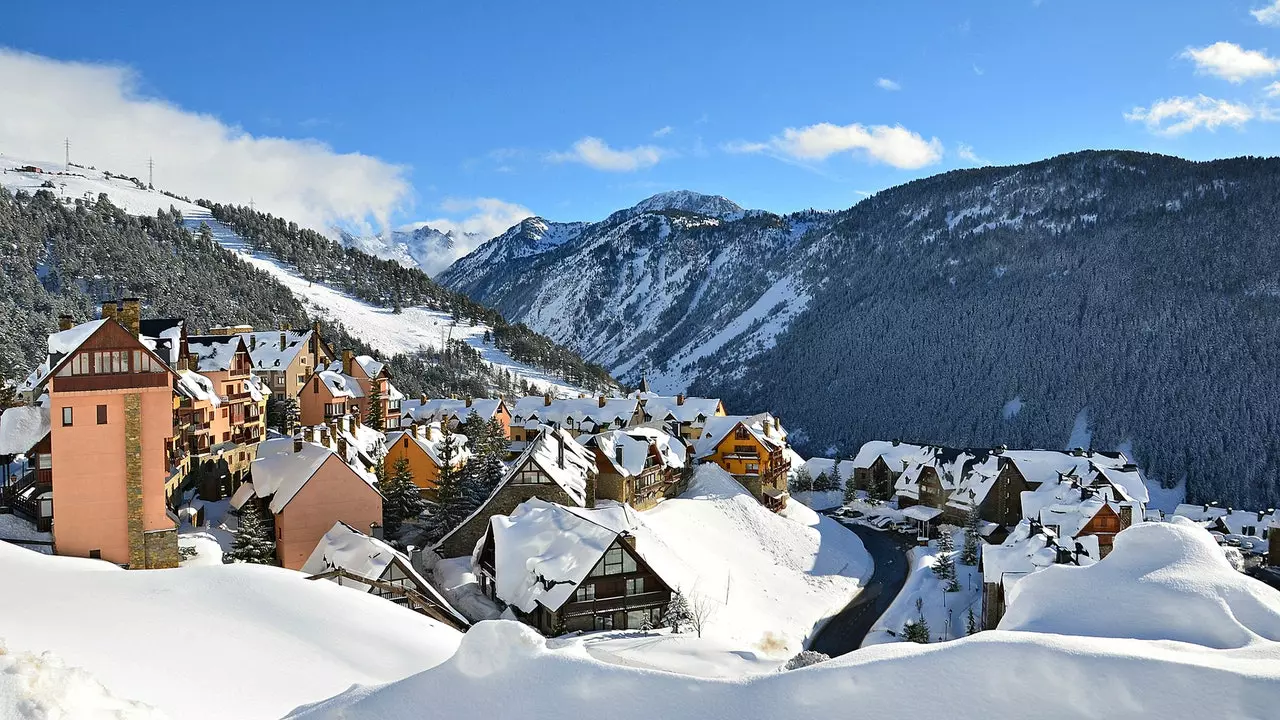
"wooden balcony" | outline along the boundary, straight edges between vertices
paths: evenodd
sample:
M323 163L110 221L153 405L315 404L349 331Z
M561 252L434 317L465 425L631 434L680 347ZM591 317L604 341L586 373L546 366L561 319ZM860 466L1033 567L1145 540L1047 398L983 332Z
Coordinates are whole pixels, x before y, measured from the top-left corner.
M561 610L565 616L584 615L591 615L618 611L637 610L666 605L670 600L670 593L666 591L654 591L634 595L605 598L597 598L593 600L566 603Z
M120 374L56 376L52 383L54 392L70 392L103 391L140 388L165 387L171 383L169 373L122 373Z

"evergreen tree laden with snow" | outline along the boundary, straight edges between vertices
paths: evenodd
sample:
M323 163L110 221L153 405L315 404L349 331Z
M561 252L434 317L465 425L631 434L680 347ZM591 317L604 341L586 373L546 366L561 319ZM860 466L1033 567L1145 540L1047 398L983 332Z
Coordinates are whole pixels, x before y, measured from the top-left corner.
M857 498L857 490L856 490L854 478L850 477L845 482L843 496L843 501L846 505L854 502Z
M980 631L973 608L970 606L967 611L966 626L966 635L972 635Z
M230 561L245 563L271 565L276 563L275 542L270 530L263 518L255 499L251 499L240 508L239 526L231 550L226 556Z
M662 616L662 622L671 629L672 633L679 633L692 622L692 613L687 599L678 588L673 591L671 598Z
M401 456L395 463L391 477L380 480L380 489L383 495L383 516L384 536L389 539L398 535L404 523L419 516L427 507L413 478L408 459Z
M923 614L923 599L916 598L917 619L909 619L905 622L900 636L911 642L925 644L930 642L930 632L928 624Z
M977 566L979 559L979 532L980 514L976 506L970 510L966 519L964 543L960 558L961 563L968 566Z
M467 499L462 474L455 466L458 453L458 443L455 435L446 428L442 428L443 437L437 448L440 464L437 480L437 500L432 514L429 538L434 541L440 538L460 524L467 515L466 505Z
M802 466L793 475L790 482L790 493L794 493L810 491L814 490L814 480L810 472L807 467Z
M960 589L957 578L953 555L954 551L954 545L951 535L950 530L944 527L939 534L938 543L939 550L932 568L935 577L946 583L945 592L954 592Z
M842 490L844 486L843 479L840 472L840 465L841 459L838 452L834 458L830 474L829 474L827 486L823 490L830 491L835 491Z

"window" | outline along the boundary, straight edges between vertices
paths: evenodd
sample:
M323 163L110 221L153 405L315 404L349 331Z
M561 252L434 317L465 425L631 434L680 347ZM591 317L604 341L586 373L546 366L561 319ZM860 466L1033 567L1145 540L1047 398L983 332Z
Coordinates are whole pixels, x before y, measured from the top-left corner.
M313 393L318 395L320 387L320 379L316 378L313 384Z
M575 591L574 600L576 602L590 601L595 599L595 584L587 584L580 587Z
M225 418L229 417L229 408L225 407L221 409L221 417Z
M52 455L47 453L41 453L36 456L36 469L48 470L52 469Z
M588 576L613 575L637 572L635 560L618 546L614 545L607 550L604 557L591 572Z
M746 474L759 474L759 467L758 463L746 463Z
M1256 526L1243 526L1241 529L1241 535L1248 536L1254 536L1256 533Z
M68 427L73 425L73 408L69 407L62 407L62 426Z
M97 405L96 410L96 418L98 426L107 424L107 405Z
M749 433L747 429L742 425L738 425L735 429L734 436L736 440L745 440L749 438Z
M88 555L90 559L101 559L101 549L91 549Z
M533 484L551 484L550 479L543 473L535 468L531 468L527 465L515 477L514 484L526 485Z
M641 594L645 592L644 587L644 578L635 578L626 580L626 585L625 594L629 596Z
M735 445L734 450L734 454L749 455L756 455L755 448L749 445Z

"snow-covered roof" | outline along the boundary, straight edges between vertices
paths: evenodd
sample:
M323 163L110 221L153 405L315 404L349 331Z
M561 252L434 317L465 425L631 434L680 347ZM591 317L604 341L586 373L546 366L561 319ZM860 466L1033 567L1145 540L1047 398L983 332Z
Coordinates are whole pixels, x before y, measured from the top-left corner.
M316 374L335 398L340 397L360 398L364 396L363 391L357 380L350 376L331 370L325 370Z
M629 532L634 523L634 512L624 506L609 506L599 509L569 508L534 498L521 504L508 516L490 517L489 533L494 542L495 591L499 599L526 612L531 612L540 604L554 611L562 606L623 532Z
M303 441L300 450L295 452L293 438L276 438L259 443L256 450L256 458L251 465L253 494L260 498L272 497L269 507L272 513L280 513L301 489L330 457L336 457L336 453L325 446ZM376 481L371 474L358 471L344 462L356 478L372 487ZM238 505L233 497L232 507L238 508L244 499Z
M1201 505L1179 504L1172 515L1185 518L1207 529L1220 531L1229 534L1262 538L1266 529L1280 522L1280 512L1273 509L1257 511ZM1246 533L1247 528L1252 528L1254 532Z
M401 417L422 422L442 422L456 417L461 423L473 409L482 419L490 420L504 404L500 398L476 398L469 401L447 398L428 399L424 404L420 399L403 400L401 407Z
M237 335L203 335L199 336L188 336L187 343L188 353L197 359L196 370L202 373L230 370L236 353L241 347L242 339Z
M178 372L178 377L175 388L179 394L190 399L209 402L214 407L221 405L221 399L212 381L203 375L191 370L183 369Z
M1052 531L1039 527L1033 527L1029 521L1023 519L1001 545L985 545L982 551L983 578L985 583L1002 583L1008 588L1027 575L1055 564L1058 558L1058 540ZM1089 536L1065 543L1064 547L1074 550L1077 540L1088 554L1079 556L1078 562L1083 566L1095 562L1099 556L1097 538Z
M633 436L620 429L591 436L587 441L587 445L593 445L599 449L609 464L611 472L626 477L639 475L645 470L653 443L649 438L641 436ZM619 451L622 455L619 463Z
M695 423L720 414L723 408L721 401L717 398L667 396L647 395L644 404L644 413L646 417L655 420L673 419L682 423Z
M275 331L257 331L238 334L244 341L249 351L254 370L282 370L291 364L301 352L307 349L312 335L312 331L298 332L290 330L279 330Z
M465 625L469 624L427 580L414 569L408 556L396 550L383 541L368 535L339 520L322 538L300 570L312 576L340 568L362 578L379 581L388 567L396 560L400 561L401 569L413 579L418 589L443 610ZM343 578L339 584L367 592L371 586Z
M804 461L802 466L809 472L812 477L816 478L824 473L830 476L835 462L833 458L814 457ZM853 476L853 472L856 466L853 460L844 459L840 461L839 469L841 478L847 479Z
M705 457L714 453L717 445L741 423L754 438L768 450L776 450L785 447L786 434L770 413L760 413L752 416L735 415L711 417L707 419L700 436L695 443L695 452L698 457ZM772 431L766 431L766 423L771 426Z
M79 324L69 329L49 335L48 340L48 350L50 355L62 356L72 353L82 345L88 338L108 321L100 319Z
M439 423L432 423L427 426L418 428L416 433L408 429L392 432L387 435L386 442L389 447L394 446L402 440L407 438L425 452L435 465L439 468L443 464L440 455L440 447L444 440L445 435ZM469 440L467 436L461 433L455 432L451 434L456 447L453 462L454 467L464 464L470 460L472 453L468 445Z
M50 418L48 406L18 406L9 408L0 413L0 455L13 455L24 454L43 439L50 431Z
M176 367L180 358L181 348L181 341L185 326L185 320L181 318L159 318L139 321L140 341L164 360L172 367Z
M554 424L589 432L602 431L611 427L618 428L628 426L636 416L639 404L636 398L591 398L551 399L549 405L546 396L519 397L511 408L513 422L520 425L533 421L543 424Z
M576 505L584 506L588 476L597 472L594 454L575 440L566 430L543 425L537 436L512 465L512 473L518 472L527 462L533 462L567 494ZM563 466L559 461L563 447Z
M358 355L353 358L355 362L370 379L375 378L386 369L386 364L368 355ZM327 369L334 372L339 373L343 372L344 366L342 359L336 359L330 363Z

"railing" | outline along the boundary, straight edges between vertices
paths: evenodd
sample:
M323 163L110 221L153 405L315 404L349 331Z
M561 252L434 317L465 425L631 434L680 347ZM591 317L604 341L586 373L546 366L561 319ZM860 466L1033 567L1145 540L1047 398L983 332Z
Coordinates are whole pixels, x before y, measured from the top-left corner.
M663 591L655 591L637 594L566 603L563 607L563 613L567 616L642 609L667 604L670 600L670 593Z

